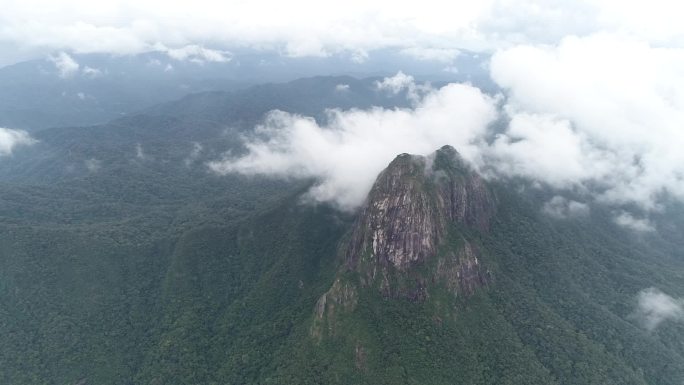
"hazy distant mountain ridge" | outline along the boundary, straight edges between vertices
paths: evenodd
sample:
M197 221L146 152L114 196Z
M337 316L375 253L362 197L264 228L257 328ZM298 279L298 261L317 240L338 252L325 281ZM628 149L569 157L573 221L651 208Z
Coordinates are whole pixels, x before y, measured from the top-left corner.
M438 81L455 80L471 81L491 88L489 77L479 65L484 58L465 51L456 57L451 66L460 68L458 73L443 70L446 63L420 60L391 49L375 51L362 63L343 55L333 55L329 58L289 57L270 50L233 49L230 55L219 61L212 61L205 58L177 57L161 52L152 52L134 55L82 54L56 53L44 59L27 61L0 68L0 126L31 131L49 127L94 125L132 114L158 104L175 100L194 93L237 90L258 84L273 82L287 82L304 77L335 75L352 75L358 77L387 76L401 70L410 71L422 79Z

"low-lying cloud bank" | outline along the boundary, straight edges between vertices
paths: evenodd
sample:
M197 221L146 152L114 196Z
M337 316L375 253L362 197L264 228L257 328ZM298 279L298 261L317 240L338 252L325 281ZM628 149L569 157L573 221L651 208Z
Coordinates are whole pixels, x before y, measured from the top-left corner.
M506 112L512 119L508 132L501 139L509 151L501 151L512 164L508 172L528 175L559 187L592 186L600 201L612 203L636 203L646 209L656 209L663 192L684 200L684 126L684 49L655 48L643 43L607 36L594 36L589 38L566 38L560 45L550 48L520 46L495 54L491 62L491 76L508 94Z
M179 48L170 48L166 47L162 44L158 44L154 46L156 51L165 53L174 60L183 61L187 60L197 64L202 64L206 62L213 62L224 63L232 60L232 55L229 51L209 49L203 46L193 44L184 46Z
M11 155L15 147L23 145L30 145L35 143L35 139L34 139L26 132L21 130L17 130L6 128L0 127L0 156L4 156Z
M542 210L544 213L552 217L560 219L583 217L588 216L590 210L587 204L568 199L561 196L555 196L544 204Z
M249 153L242 158L228 158L208 164L215 171L221 173L237 172L247 174L262 174L282 177L315 178L320 181L309 193L309 197L317 201L333 202L343 209L353 209L362 203L378 173L398 154L403 152L427 154L448 143L454 145L466 159L475 162L488 125L496 118L496 100L484 94L478 88L461 84L449 84L426 95L411 109L332 110L328 111L328 125L319 126L313 118L276 111L271 112L257 129L258 137L246 139L246 143ZM387 80L386 84L398 84L391 90L396 91L403 87L415 90L413 82L406 82L403 74L398 74L401 79Z
M190 2L111 0L105 4L79 0L5 0L0 15L0 46L5 47L0 63L9 64L14 56L33 51L46 53L62 50L79 53L98 52L125 54L149 51L159 44L174 48L206 42L216 49L233 46L274 47L291 56L323 56L347 50L361 60L373 49L396 47L403 49L403 53L424 60L437 60L449 64L462 48L480 51L522 43L537 44L554 44L567 35L584 36L604 32L618 32L663 46L683 46L680 4L669 0L632 1L598 0L563 1L517 0L452 1L424 0L419 3L384 0L369 1L319 2L308 0L275 1L271 0L231 1L197 0Z
M644 328L650 331L654 330L665 321L675 321L680 322L684 320L684 300L674 298L664 293L656 288L648 288L640 292L637 296L637 307L635 316Z
M378 90L395 93L405 90L414 107L407 109L331 110L328 126L320 126L311 118L273 111L257 129L258 136L244 139L249 153L241 158L228 158L209 164L218 173L234 172L285 177L315 178L320 181L309 193L314 200L332 202L347 210L361 204L376 175L400 152L426 154L445 144L452 144L475 167L486 170L490 176L522 176L559 189L571 189L593 200L613 205L636 204L647 212L658 209L664 195L684 199L684 49L667 49L609 36L597 35L585 38L569 38L552 47L519 46L495 53L491 61L491 75L505 95L491 97L471 85L452 84L436 89L415 83L414 79L402 73L377 83ZM616 223L640 231L650 231L653 227L648 221L621 214L616 216ZM562 217L580 211L581 202L571 206L559 201L546 210ZM508 122L504 129L494 132L492 125L498 118Z

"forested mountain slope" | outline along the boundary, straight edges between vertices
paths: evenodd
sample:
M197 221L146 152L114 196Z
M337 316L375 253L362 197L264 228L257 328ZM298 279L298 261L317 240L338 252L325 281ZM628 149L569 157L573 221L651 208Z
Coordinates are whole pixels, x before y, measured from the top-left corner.
M333 87L343 81L355 88L353 79L323 78L290 85L257 87L243 94L202 94L102 126L51 129L34 133L39 142L2 160L0 199L0 382L11 384L399 384L680 384L684 379L684 324L666 321L649 332L635 315L638 292L654 286L675 297L684 297L683 217L681 206L672 203L657 217L659 232L636 233L615 224L610 209L594 203L586 215L560 219L546 214L542 206L558 192L535 187L523 180L485 180L460 159L455 149L446 146L427 158L402 153L379 176L362 210L346 214L325 205L304 204L300 198L310 183L211 173L204 164L228 149L241 152L238 140L267 110L278 108L325 117L321 109L342 103ZM371 93L372 79L358 84L369 92L345 107L393 102Z

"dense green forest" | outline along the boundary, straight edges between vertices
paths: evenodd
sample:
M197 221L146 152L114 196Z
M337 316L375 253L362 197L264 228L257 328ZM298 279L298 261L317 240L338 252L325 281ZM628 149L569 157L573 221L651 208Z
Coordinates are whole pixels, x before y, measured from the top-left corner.
M341 102L333 90L340 78L325 78L293 84L261 86L239 93L203 93L101 126L48 129L34 133L39 143L1 162L0 187L0 384L563 384L679 384L684 382L684 324L669 321L649 332L633 317L638 291L654 286L675 297L684 297L684 210L674 202L657 217L663 231L638 235L614 224L609 209L594 204L588 217L556 219L542 213L541 207L555 192L528 188L525 181L491 181L499 203L489 232L472 234L493 277L487 286L466 297L440 296L424 302L384 297L371 288L360 290L355 311L339 314L336 334L317 337L312 332L316 302L331 286L343 260L341 250L355 219L355 213L342 213L325 205L304 205L299 198L312 181L288 181L209 173L203 162L230 148L240 151L237 137L273 107L323 117L322 109L342 103L346 107L394 103L368 91L373 80L354 81L366 96Z

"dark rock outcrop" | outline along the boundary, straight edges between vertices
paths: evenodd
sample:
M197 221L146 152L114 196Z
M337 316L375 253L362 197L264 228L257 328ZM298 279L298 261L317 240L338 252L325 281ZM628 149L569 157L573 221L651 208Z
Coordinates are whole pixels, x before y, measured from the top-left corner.
M437 258L446 241L450 226L457 225L473 231L486 232L496 208L496 200L483 179L466 165L456 150L447 145L428 157L405 154L399 155L379 176L370 193L366 203L351 235L345 258L347 268L361 273L362 283L369 284L379 278L385 295L393 291L388 287L391 273L398 272L410 273L413 266L424 264L430 259ZM475 286L483 284L486 280L485 276L479 274L479 261L475 249L466 241L461 251L448 250L436 264L442 272L436 274L452 280L462 280L462 284L446 286L461 287L464 292L472 292ZM421 290L425 284L420 279L414 283ZM420 298L425 296L415 293L405 293ZM436 277L427 277L431 282Z
M406 269L413 263L423 260L436 252L438 243L444 232L444 222L435 210L431 197L425 186L425 158L402 154L395 159L379 176L371 191L367 202L354 229L346 255L346 260L350 268L355 269L362 259L372 258L379 264L385 266L391 265L402 270Z
M356 305L358 290L353 283L342 277L351 273L358 276L358 283L363 287L377 288L385 297L402 297L414 301L428 300L432 288L442 287L455 296L472 294L491 280L491 273L481 264L480 251L471 237L488 231L496 209L496 198L484 180L465 163L454 148L446 146L427 157L404 154L398 155L378 177L355 224L347 243L343 248L344 265L331 289L320 298L316 307L313 334L320 337L323 328L334 334L335 324L332 316L338 309L353 310Z

